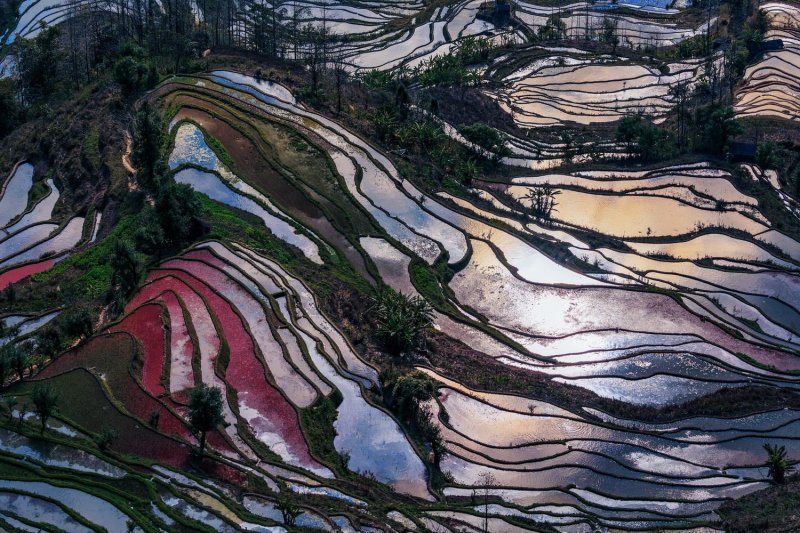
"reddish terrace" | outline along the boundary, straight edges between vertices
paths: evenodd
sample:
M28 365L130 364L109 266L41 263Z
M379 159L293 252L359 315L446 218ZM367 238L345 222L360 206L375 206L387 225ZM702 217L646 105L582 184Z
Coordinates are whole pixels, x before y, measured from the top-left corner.
M50 363L37 375L37 379L45 379L59 375L75 369L91 369L93 374L99 374L108 385L108 389L127 412L140 420L140 426L146 426L152 412L157 411L159 416L157 429L162 433L171 434L189 442L194 440L188 429L178 417L145 392L133 378L129 370L133 356L134 339L126 333L110 333L94 337L88 342L64 354ZM150 457L164 463L179 466L183 463L188 455L188 450L177 442L157 434L144 433L142 437L142 441L134 445L118 443L115 447L121 451L127 451Z
M195 332L201 359L200 363L202 376L206 379L214 373L213 366L220 349L220 340L206 304L199 295L192 290L181 281L171 276L162 277L156 272L150 272L147 277L148 283L134 296L132 303L139 305L143 302L156 297L163 292L168 290L179 296L189 316L189 320Z
M164 360L166 352L164 326L162 320L162 307L158 305L145 305L136 310L110 329L111 332L125 331L130 333L141 343L143 350L143 363L141 373L141 380L145 389L157 397L165 392L161 379L164 368Z
M157 276L170 275L183 281L203 298L217 317L222 330L222 336L227 342L230 351L229 363L225 372L225 380L236 390L240 415L247 420L256 435L263 441L271 443L279 440L281 448L285 448L284 459L293 464L314 470L325 469L312 458L300 427L297 414L289 403L267 380L264 367L256 355L253 340L229 302L187 271L169 268L169 261L156 271ZM185 261L180 263L186 268L192 267ZM216 271L218 276L224 276L221 272Z
M168 285L181 284L175 280L166 280L148 284L140 290L126 307L126 313L147 301L159 302L165 306L169 316L170 345L169 350L169 389L171 394L180 396L179 401L185 403L185 390L194 386L194 375L192 367L192 361L194 350L194 344L184 320L183 303Z
M4 289L10 285L37 273L45 271L52 267L55 262L52 258L46 260L34 263L25 264L9 270L0 274L0 290Z
M185 322L181 304L177 296L172 292L164 292L159 300L164 303L169 314L170 324L169 388L172 395L180 394L184 398L186 390L194 387L194 375L192 365L192 361L194 350L194 345Z

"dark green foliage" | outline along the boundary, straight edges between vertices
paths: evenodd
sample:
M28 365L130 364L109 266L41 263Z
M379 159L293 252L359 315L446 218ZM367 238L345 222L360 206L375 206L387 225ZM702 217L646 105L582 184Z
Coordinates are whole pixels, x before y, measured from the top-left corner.
M3 402L8 410L9 422L13 421L14 412L19 402L18 396L13 395L3 397Z
M93 317L86 308L76 308L65 312L59 321L61 329L66 336L72 338L87 338L91 336L93 332Z
M784 484L786 479L786 475L795 470L796 461L788 460L786 449L783 445L779 446L766 443L763 446L768 455L767 461L764 465L768 467L768 475L776 484Z
M282 515L284 523L288 526L294 526L298 517L302 514L302 510L294 501L290 494L291 494L290 490L284 486L280 492L277 499L276 506Z
M0 110L3 110L0 114L0 138L11 132L17 125L21 117L21 109L15 93L16 87L14 80L10 78L0 80Z
M467 65L487 61L498 51L498 45L490 39L479 37L471 36L463 39L458 42L455 52L463 63Z
M18 15L18 10L22 0L6 0L0 3L0 28L4 29L12 25L10 24L15 21Z
M15 371L19 380L23 379L25 370L28 368L30 361L30 347L26 344L13 344L4 355L6 359L6 364Z
M746 21L743 36L745 45L751 58L756 55L759 51L765 35L769 28L769 24L767 14L762 10L758 8Z
M619 43L619 37L617 34L617 24L616 19L612 19L604 16L601 27L599 38L601 42L612 46L614 51L615 51Z
M756 157L756 161L762 169L776 169L780 167L781 161L776 144L772 142L766 142L758 145Z
M483 123L476 123L460 128L459 132L469 141L493 153L497 157L501 157L509 155L510 151L505 145L503 137L497 130Z
M143 49L134 43L127 42L121 46L119 57L115 63L113 69L114 78L120 85L124 93L130 94L140 90L152 87L158 82L159 78L158 71L156 65L147 55Z
M549 184L531 186L529 191L525 198L530 201L530 206L529 211L532 217L538 221L547 222L552 220L552 216L556 209L557 204L556 197L562 192L554 188Z
M5 385L5 382L10 372L10 366L6 348L5 347L2 349L0 349L0 389Z
M377 292L373 300L374 304L372 309L377 323L377 335L382 341L387 351L393 355L399 355L411 349L418 347L421 341L424 330L432 324L432 308L424 299L418 296L409 297L390 288L385 288Z
M95 437L95 441L98 447L102 450L107 450L119 437L119 432L112 428L105 428Z
M726 532L735 533L748 533L773 531L780 532L800 531L800 515L798 511L800 507L800 480L795 476L782 485L776 484L734 500L728 500L721 505L718 512L723 521L722 526Z
M475 84L478 79L474 72L468 69L457 55L453 54L437 56L423 62L417 75L419 81L422 85L427 87L434 86L470 86Z
M423 62L416 70L416 75L420 83L424 86L468 86L475 85L479 80L479 76L467 66L490 59L497 49L496 45L489 40L484 38L468 37L460 42L457 47L448 54L434 57Z
M0 387L1 389L6 380L15 367L15 363L20 349L17 344L10 343L0 348Z
M471 186L472 180L476 178L480 173L480 168L475 159L469 158L458 163L455 168L455 175L459 182L466 186Z
M36 334L36 341L35 343L39 354L45 357L53 357L63 349L63 342L61 334L57 328L47 328L43 331L41 331Z
M16 289L14 284L9 284L3 291L3 299L8 302L12 304L16 302Z
M640 159L645 162L652 162L671 157L675 152L674 144L668 132L652 124L647 118L640 114L626 116L618 122L616 134L616 139L626 145L629 154Z
M151 427L157 429L158 427L159 422L160 418L160 411L156 409L155 409L150 412L148 422Z
M742 127L739 122L735 119L735 114L732 107L724 105L718 104L709 107L705 112L706 118L701 122L705 124L703 132L704 149L711 153L722 155L726 154L728 149L728 144L731 139L743 131Z
M112 246L112 253L109 259L112 271L111 280L112 285L110 289L111 293L111 298L115 312L120 312L128 298L132 295L133 291L137 288L141 271L141 262L137 256L131 244L127 241L119 239L114 239Z
M201 221L202 205L189 185L170 182L161 188L155 203L155 215L163 236L163 250L177 250L182 248L198 237L205 233L206 229Z
M444 442L432 408L425 403L436 398L438 386L436 382L423 372L417 371L399 377L394 383L391 388L392 407L402 421L410 426L413 430L431 449L434 459L434 464L438 465L439 460L444 450Z
M369 87L375 89L390 89L394 83L394 79L390 71L386 71L374 69L366 72L361 79L362 79L363 83Z
M42 20L42 29L34 40L21 40L19 46L19 76L23 91L23 99L32 103L48 97L55 91L58 80L58 67L64 57L64 53L58 45L58 41L62 30L57 26L48 27Z
M219 387L209 387L205 384L201 384L190 391L190 396L188 405L189 413L189 421L192 428L199 434L201 451L205 449L206 437L208 432L214 429L225 421L222 415L222 396Z
M545 41L551 41L563 39L566 37L566 32L567 28L566 24L558 14L556 13L550 15L544 25L538 28L538 39Z
M146 99L136 114L134 125L134 144L132 154L132 161L137 170L137 179L143 186L156 191L160 184L160 179L163 173L162 149L164 142L164 126L159 113L151 107Z
M420 407L420 404L436 397L436 384L427 374L418 371L404 375L397 379L392 388L392 394L397 413L406 422L412 421Z
M141 89L145 89L154 86L158 81L158 71L153 63L146 61L139 61L134 57L126 56L117 60L114 66L114 78L125 93L131 93Z
M35 410L40 419L41 425L41 431L43 434L48 419L57 411L57 407L59 396L57 392L52 388L50 384L43 384L39 383L33 389L31 395L31 399L34 405Z
M394 132L395 142L401 146L419 155L429 153L432 148L442 143L444 134L438 126L432 122L428 121L406 121L398 125Z

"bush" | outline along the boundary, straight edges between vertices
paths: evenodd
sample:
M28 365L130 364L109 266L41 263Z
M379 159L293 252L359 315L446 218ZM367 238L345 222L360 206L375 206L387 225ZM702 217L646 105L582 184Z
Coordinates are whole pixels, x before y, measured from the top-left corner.
M130 42L126 42L120 48L120 56L115 63L113 69L113 74L114 78L120 85L124 93L129 94L144 89L152 87L159 81L159 75L156 66L147 56L146 52L140 47L134 43Z
M193 189L189 185L170 182L163 186L156 200L154 214L163 235L162 251L172 251L183 248L193 240L205 233L207 229L201 222L202 206Z
M538 28L538 36L540 40L547 41L552 41L562 39L566 37L567 25L558 14L553 14L548 17L546 24Z
M766 142L758 145L756 157L757 164L763 169L776 169L780 167L781 163L780 157L778 153L777 146L772 142Z
M374 304L372 309L377 322L377 335L381 340L389 353L396 356L419 346L424 330L432 325L432 308L424 299L418 296L409 297L390 288L386 288L378 292L373 299Z
M105 428L95 437L95 441L98 447L102 450L107 450L119 437L119 432L112 428Z
M708 107L705 111L707 118L704 122L705 126L703 134L705 149L712 153L719 155L723 155L727 153L729 140L742 132L742 127L739 122L735 119L735 113L731 107L718 104Z
M618 124L615 138L626 145L629 154L638 158L645 162L652 162L670 157L676 152L673 140L669 133L652 124L648 119L641 114L625 116Z
M86 309L78 308L65 312L60 321L62 331L69 337L73 337L82 338L91 336L93 332L93 317Z
M420 407L420 404L435 397L436 391L436 383L425 373L419 371L401 376L395 383L392 388L392 397L398 414L402 420L409 422L415 420Z
M483 123L475 123L459 129L459 133L469 141L485 149L498 157L508 156L510 152L506 146L502 135L495 129Z

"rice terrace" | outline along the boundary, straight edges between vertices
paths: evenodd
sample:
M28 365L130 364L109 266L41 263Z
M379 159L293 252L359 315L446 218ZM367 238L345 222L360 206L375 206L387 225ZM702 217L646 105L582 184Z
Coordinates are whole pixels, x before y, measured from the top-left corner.
M791 0L0 0L0 532L568 532L677 531L800 532L800 1Z

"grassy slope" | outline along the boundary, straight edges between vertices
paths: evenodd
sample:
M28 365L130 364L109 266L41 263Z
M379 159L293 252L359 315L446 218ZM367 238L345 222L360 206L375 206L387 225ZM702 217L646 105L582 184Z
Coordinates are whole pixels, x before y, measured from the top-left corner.
M800 477L795 477L784 485L780 486L775 485L733 501L727 502L720 507L719 512L724 522L726 531L737 532L764 532L774 533L781 532L800 531Z

